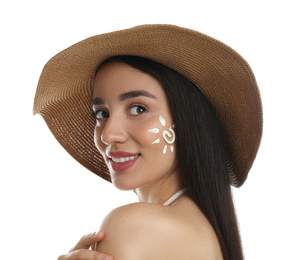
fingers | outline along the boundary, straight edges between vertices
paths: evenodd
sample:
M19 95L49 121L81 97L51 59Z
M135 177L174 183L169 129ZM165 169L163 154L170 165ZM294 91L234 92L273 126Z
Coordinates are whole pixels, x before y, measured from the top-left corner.
M59 256L58 260L114 260L113 257L105 254L94 251L84 249L80 249L71 252L66 255Z
M104 235L104 231L103 230L99 230L98 232L88 234L83 236L76 245L69 251L71 252L80 249L88 249L93 246L94 246L95 243L98 242L103 239Z
M57 260L114 260L112 256L101 253L96 251L90 250L88 249L90 248L94 248L95 244L100 241L104 238L104 232L105 231L101 230L100 231L83 236L77 244L77 245L70 250L68 254L59 256Z

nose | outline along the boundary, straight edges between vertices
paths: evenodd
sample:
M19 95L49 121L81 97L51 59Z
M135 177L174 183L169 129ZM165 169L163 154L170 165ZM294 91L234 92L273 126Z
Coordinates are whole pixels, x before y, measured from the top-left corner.
M113 116L110 116L107 120L101 134L101 140L104 144L108 145L112 145L116 143L124 143L127 139L127 132L124 126L123 120Z

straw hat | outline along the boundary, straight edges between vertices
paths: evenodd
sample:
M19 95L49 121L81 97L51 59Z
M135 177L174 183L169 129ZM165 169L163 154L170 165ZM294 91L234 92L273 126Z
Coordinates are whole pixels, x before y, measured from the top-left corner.
M231 185L238 187L244 183L257 153L260 144L262 133L262 106L259 92L253 72L247 63L241 56L228 46L210 37L195 31L171 25L146 25L124 30L108 33L92 37L75 44L56 55L46 64L41 74L36 93L34 104L34 114L38 113L42 115L53 134L62 146L81 164L99 176L110 181L108 169L94 143L94 130L95 122L91 114L92 87L96 69L101 62L110 57L120 55L131 55L144 57L153 60L169 67L184 75L199 87L212 105L222 128L228 152L227 164L230 171L230 181Z

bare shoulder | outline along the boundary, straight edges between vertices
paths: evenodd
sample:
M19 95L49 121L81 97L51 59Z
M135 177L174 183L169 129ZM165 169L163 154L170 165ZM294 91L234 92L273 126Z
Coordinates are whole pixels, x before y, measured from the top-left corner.
M126 223L127 220L130 226L134 223L138 224L140 223L145 224L148 217L151 220L160 215L163 217L169 212L166 212L166 208L160 205L153 204L149 203L144 203L138 202L140 203L134 203L122 206L115 209L110 212L106 217L102 225L106 224L111 224L112 221L115 221L124 220L122 224ZM159 221L159 219L156 220Z
M133 233L137 229L142 230L142 228L148 229L149 228L155 229L154 224L161 225L162 223L167 221L170 217L166 211L165 207L158 205L147 203L133 203L114 209L107 215L102 224L102 228L106 229L111 228L112 231L120 228L133 229Z
M182 209L185 207L166 207L159 205L144 203L133 203L113 210L107 216L100 227L105 231L105 239L97 245L97 250L101 252L113 255L115 260L142 259L202 259L202 255L206 259L215 259L207 257L210 255L210 248L214 245L209 241L212 241L209 229L209 227L205 227L204 220L193 218L192 211L187 214L183 214ZM186 216L190 214L190 219Z
M113 255L115 260L124 259L122 260L133 259L179 259L176 255L177 248L181 246L180 245L182 235L178 230L178 224L171 212L167 208L160 205L156 205L147 203L133 203L116 209L109 213L102 223L101 227L105 232L105 239L98 245L97 250L101 252Z

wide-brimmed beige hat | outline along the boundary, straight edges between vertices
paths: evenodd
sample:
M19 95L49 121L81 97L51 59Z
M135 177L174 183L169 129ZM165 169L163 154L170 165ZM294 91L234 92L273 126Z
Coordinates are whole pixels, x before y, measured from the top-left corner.
M94 128L95 124L90 106L92 99L92 92L95 72L99 64L109 57L120 55L131 55L144 57L155 61L174 69L188 78L200 89L212 105L222 128L228 152L227 164L230 171L230 184L238 188L244 183L255 158L260 144L262 133L262 108L259 90L253 73L246 61L235 51L221 42L203 34L192 30L171 25L145 25L124 30L98 35L84 40L75 44L56 55L45 65L40 77L34 103L34 114L38 113L42 115L51 131L62 146L81 164L99 176L110 181L109 171L94 143Z

